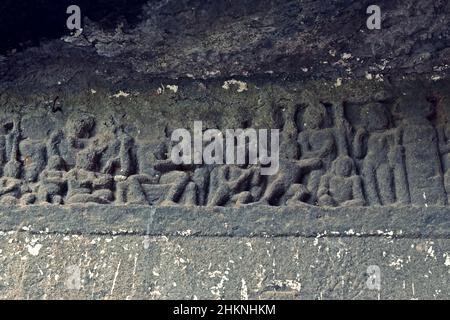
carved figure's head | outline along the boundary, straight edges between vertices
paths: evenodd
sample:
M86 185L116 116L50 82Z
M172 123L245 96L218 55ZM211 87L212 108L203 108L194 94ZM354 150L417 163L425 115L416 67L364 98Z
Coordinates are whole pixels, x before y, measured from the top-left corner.
M94 117L86 114L82 114L68 119L66 124L66 128L68 135L77 138L90 138L95 125L95 121Z
M351 125L355 128L361 128L369 132L381 131L389 129L391 126L391 118L388 110L383 103L375 102L367 103L362 105L358 104L347 104L345 108L345 114Z
M412 125L425 125L430 123L428 119L434 115L436 111L435 107L427 98L424 93L413 94L402 95L398 98L395 103L392 109L392 113L395 119L400 122L405 124Z
M318 103L313 103L315 104L308 105L305 110L301 121L301 126L303 130L314 129L319 129L323 128L325 122L326 116L326 109L322 104Z
M350 157L346 156L342 156L338 158L337 158L334 163L334 171L336 175L344 177L348 177L351 176L354 171L354 165L353 161Z

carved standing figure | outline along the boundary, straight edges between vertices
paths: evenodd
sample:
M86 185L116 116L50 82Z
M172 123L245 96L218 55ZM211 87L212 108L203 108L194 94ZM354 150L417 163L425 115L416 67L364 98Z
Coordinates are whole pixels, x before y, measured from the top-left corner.
M398 124L397 133L401 141L404 148L404 154L407 182L412 203L418 205L444 205L448 202L446 196L436 129L429 119L434 115L435 111L434 105L427 101L426 97L420 94L416 95L411 93L411 95L403 96L399 98L394 106L393 113Z
M409 195L404 162L404 150L401 137L396 129L391 128L391 121L388 114L388 111L382 103L368 103L353 111L359 113L360 123L356 124L356 132L353 142L353 154L358 159L362 159L362 174L367 201L371 205L390 205L396 203L400 203L404 204L409 202Z

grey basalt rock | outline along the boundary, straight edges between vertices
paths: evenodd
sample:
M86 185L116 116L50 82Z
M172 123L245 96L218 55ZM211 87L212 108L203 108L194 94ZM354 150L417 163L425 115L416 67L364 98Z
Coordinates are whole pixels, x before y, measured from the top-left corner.
M383 13L382 30L366 30L368 1L211 1L180 1L135 1L124 16L100 18L87 9L81 36L59 35L0 55L0 298L165 299L387 299L448 298L450 263L450 170L449 6L447 1L378 1ZM273 175L263 175L261 164L175 164L170 157L174 146L171 135L179 127L193 134L195 121L202 121L203 129L280 129L280 169ZM368 282L373 269L380 270L381 286L373 289Z
M122 81L125 74L134 73L133 77L191 78L204 79L273 75L318 79L361 78L367 75L375 77L398 78L420 74L429 78L448 76L449 55L449 6L447 1L377 1L383 13L381 30L368 30L366 26L368 1L281 1L253 0L237 3L225 1L206 2L202 1L135 1L127 5L118 0L108 4L123 10L123 18L99 17L89 3L80 3L83 15L83 32L78 36L71 36L64 30L60 30L62 38L44 41L40 48L29 48L18 54L8 55L9 67L3 70L5 78L20 74L26 78L40 71L43 64L57 73L67 73L67 78L82 68L76 64L89 65L113 80ZM49 10L49 14L58 15L63 3L56 6L35 5L37 9ZM71 62L64 65L64 70L56 70L54 61L62 58ZM39 18L31 15L32 20L39 24ZM5 16L5 25L12 18ZM46 77L39 80L45 85Z

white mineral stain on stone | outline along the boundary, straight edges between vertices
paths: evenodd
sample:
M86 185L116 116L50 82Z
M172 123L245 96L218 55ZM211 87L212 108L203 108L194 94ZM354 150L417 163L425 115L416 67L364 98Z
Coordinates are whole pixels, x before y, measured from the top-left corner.
M261 289L264 281L266 278L266 270L262 264L259 264L258 268L255 271L255 275L257 280L258 278L258 281L256 285L256 290L254 290L255 292Z
M42 247L42 245L38 243L35 244L31 243L27 245L27 247L28 253L34 256L37 256L39 253Z
M179 92L178 91L178 88L180 88L176 85L166 85L166 88L175 93Z
M437 75L433 75L432 77L431 75L431 80L433 81L437 81L441 79L441 76Z
M219 70L216 70L212 71L206 71L206 75L209 76L213 76L218 75L222 72Z
M389 266L393 267L397 270L399 270L403 268L403 261L404 263L403 259L399 258L398 259L393 261L390 264L389 262Z
M192 234L192 230L188 229L187 230L181 231L177 231L177 234L183 236L190 236Z
M248 300L249 296L248 295L248 287L247 287L245 279L242 279L241 282L241 290L240 297L241 295L241 300Z
M378 235L387 236L389 238L393 236L394 235L394 231L390 231L386 230L386 231L381 230L377 230L374 232Z
M181 257L176 256L174 262L175 265L182 268L181 269L181 270L185 270L187 268L187 264L191 263L190 262L190 260L186 258L187 259L185 259Z
M233 79L223 82L225 83L222 86L223 89L228 90L230 89L231 85L236 85L237 87L237 92L239 92L240 93L248 90L248 86L247 83Z
M316 237L313 242L313 245L316 246L318 245L319 241L319 237Z
M227 281L229 281L229 278L227 276L227 272L215 271L212 273L210 273L210 277L214 278L216 277L220 277L220 279L217 285L211 287L210 290L211 294L216 298L220 299L221 295L222 296L221 292L223 292L224 288L224 283Z
M426 202L426 200L427 200L425 192L423 192L423 197ZM425 207L428 207L428 204L425 202Z
M114 181L117 182L125 181L127 178L126 176L122 175L115 175L114 177Z
M427 251L427 256L428 256L435 259L435 252L433 248L433 246L430 246Z
M118 263L115 274L114 275L113 281L110 294L113 295L114 290L117 278L119 274L119 270L121 263L121 259Z
M162 293L160 291L160 286L156 286L150 293L149 291L150 298L153 299L157 299L161 297L162 295Z
M347 60L351 58L352 58L352 54L350 53L343 53L341 57L343 60Z
M450 254L446 253L444 253L443 256L445 259L444 265L446 266L450 266Z
M348 229L350 230L343 232L347 235L354 235L355 233L353 229Z
M375 80L379 82L383 82L384 80L383 75L381 74L376 74L375 76Z
M118 98L123 97L127 97L131 94L125 92L121 90L119 90L119 92L111 96L111 97Z

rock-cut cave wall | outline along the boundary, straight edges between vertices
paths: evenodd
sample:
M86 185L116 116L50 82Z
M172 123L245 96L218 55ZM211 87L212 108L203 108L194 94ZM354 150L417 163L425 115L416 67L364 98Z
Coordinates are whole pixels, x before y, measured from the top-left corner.
M450 84L448 80L450 7L448 1L378 1L383 13L382 30L366 30L368 1L185 1L80 1L83 17L83 32L72 36L64 29L65 1L53 6L36 1L28 6L4 0L0 16L3 42L0 53L0 288L0 298L170 299L383 299L448 298L450 267ZM202 129L279 129L279 169L274 175L262 175L262 164L174 164L171 158L171 134L181 127L193 133L195 121L202 121ZM370 269L379 271L380 287L369 286ZM17 29L22 20L34 28Z

